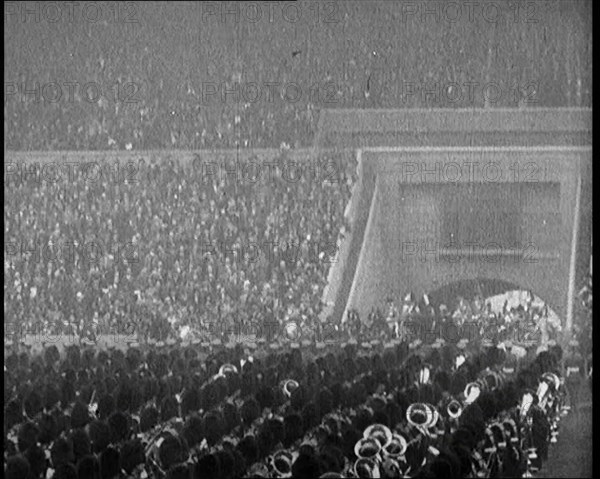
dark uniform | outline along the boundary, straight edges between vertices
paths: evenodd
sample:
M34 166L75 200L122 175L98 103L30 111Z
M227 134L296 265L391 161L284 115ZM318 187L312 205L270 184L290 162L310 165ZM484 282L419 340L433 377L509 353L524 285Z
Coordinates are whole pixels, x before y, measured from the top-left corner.
M511 352L510 348L507 348L505 361L504 361L502 366L502 370L505 374L510 376L514 375L517 371L518 367L518 358Z
M582 383L584 372L584 362L580 352L573 347L565 358L564 366L565 370L564 375L571 408L576 409L579 401L579 390Z

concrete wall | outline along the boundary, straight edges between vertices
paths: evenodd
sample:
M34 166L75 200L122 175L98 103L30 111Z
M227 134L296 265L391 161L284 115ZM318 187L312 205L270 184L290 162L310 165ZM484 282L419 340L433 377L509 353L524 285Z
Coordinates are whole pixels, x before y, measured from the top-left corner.
M501 280L533 291L563 318L567 312L568 283L576 192L582 165L591 159L591 150L587 148L423 148L382 149L365 149L361 153L366 177L376 175L378 187L374 200L377 204L368 205L371 215L364 236L363 253L356 269L352 289L346 308L357 307L362 317L374 305L381 305L390 292L399 300L409 289L418 295L434 291L452 282L482 278ZM449 185L473 183L498 185L522 182L526 179L533 192L528 197L523 213L524 246L513 251L512 245L500 245L501 255L492 254L491 245L478 253L476 247L448 250L446 242L440 240L443 205L441 190ZM560 195L557 204L550 204L547 193L539 186L544 183L559 185ZM463 166L462 175L458 178L456 165ZM548 221L548 213L554 213L555 221Z

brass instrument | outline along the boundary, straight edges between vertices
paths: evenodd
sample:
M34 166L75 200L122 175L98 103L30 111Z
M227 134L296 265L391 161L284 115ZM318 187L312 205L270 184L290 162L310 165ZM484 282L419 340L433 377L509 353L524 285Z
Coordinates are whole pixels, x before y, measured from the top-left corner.
M376 460L367 458L358 458L354 465L353 470L354 477L371 479L372 478L380 478L380 473L379 466Z
M223 364L220 368L218 373L212 378L213 380L214 381L220 378L225 378L227 374L237 374L238 372L237 368L234 365L230 364Z
M464 393L465 398L464 403L468 405L473 403L479 396L481 392L482 388L479 382L472 382L467 384L465 388Z
M403 436L397 433L393 433L388 427L382 424L374 424L366 428L361 439L356 443L354 451L358 459L356 460L352 470L355 477L362 477L371 478L380 477L381 470L387 471L385 474L393 476L399 474L402 470L399 462L405 462L404 455L408 447L408 442Z
M423 431L431 426L434 417L434 413L431 406L427 404L423 403L412 403L407 409L406 414L406 418L409 423L413 426Z
M391 442L393 437L391 430L387 426L380 424L373 424L365 429L362 437L366 439L371 438L377 440L381 447L381 449L385 449Z
M492 391L500 387L504 382L504 378L498 372L494 371L486 371L487 374L484 377L482 381L484 384L486 390Z
M406 413L407 422L418 432L407 444L407 448L414 443L420 443L426 446L428 444L427 451L436 455L440 453L433 446L429 441L438 439L438 434L443 434L444 430L438 426L441 416L435 407L427 403L414 403L409 406ZM422 460L426 461L425 456ZM421 443L424 438L425 442Z
M359 458L366 459L375 459L380 453L382 448L379 442L374 438L367 438L363 437L355 444L354 451L355 455Z
M454 399L452 399L446 408L448 416L453 419L458 419L462 413L463 409L462 405L461 404L458 400Z
M501 450L504 450L507 446L506 436L505 431L503 425L499 422L495 422L489 425L489 429L492 434L492 438L494 442L495 446ZM500 436L499 442L496 438L497 435ZM496 430L498 434L493 434Z
M392 459L397 460L401 458L405 454L408 447L408 444L406 440L402 435L396 433L393 434L390 442L384 447L382 451L383 455L386 459Z
M300 384L296 381L292 379L288 379L283 382L282 389L284 394L287 398L291 398L292 392L298 388Z
M429 365L425 365L420 369L419 374L419 376L418 383L422 385L424 384L428 384L430 382L431 370L430 366Z
M525 418L527 415L530 409L533 404L534 398L534 392L530 390L526 390L523 394L519 403L519 409L521 418Z
M236 374L238 373L238 369L234 365L230 364L223 364L219 370L219 375L224 376L229 373L233 373Z
M503 421L502 425L505 432L505 435L510 442L514 444L518 443L519 439L518 434L518 430L517 426L515 422L512 418L510 418Z
M270 457L269 460L273 470L277 475L276 477L283 478L288 478L292 476L292 465L298 455L287 450L279 450Z
M464 354L460 354L456 356L455 361L455 370L456 370L465 362L466 358Z
M560 397L561 379L555 374L551 372L543 373L537 392L540 406L544 412L550 416L551 437L550 442L555 443L557 442L558 432L558 424L561 412L560 409ZM543 387L545 383L548 387Z

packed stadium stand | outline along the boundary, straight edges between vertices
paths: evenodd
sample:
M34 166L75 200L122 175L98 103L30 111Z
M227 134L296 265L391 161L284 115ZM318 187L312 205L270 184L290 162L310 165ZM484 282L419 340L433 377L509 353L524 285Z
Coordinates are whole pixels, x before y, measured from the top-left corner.
M556 234L581 233L564 239L557 278L561 299L553 312L555 296L540 298L501 277L493 283L445 281L434 287L395 271L384 231L405 225L387 214L393 206L372 210L397 198L376 187L374 162L364 161L370 148L490 146L485 119L493 118L501 133L493 146L589 147L591 110L591 12L587 3L551 0L526 9L498 0L498 22L439 21L445 10L428 14L387 1L297 2L300 17L290 20L288 2L275 2L271 13L283 20L248 21L248 2L125 2L132 10L115 10L111 2L92 2L111 14L96 21L48 22L44 2L12 2L5 8L4 197L4 475L11 479L54 479L298 477L434 478L465 477L545 477L566 464L556 448L564 445L587 450L576 425L591 417L581 405L592 386L592 275L586 259L591 220L590 169L562 168L563 217L581 218L581 226L567 225ZM259 85L260 102L249 96L249 84ZM591 462L568 465L591 475ZM429 111L416 122L405 110ZM578 258L567 252L566 245L580 245ZM510 118L519 118L522 126L510 131ZM550 123L532 133L540 116ZM471 135L457 140L460 127ZM561 119L575 129L560 130Z

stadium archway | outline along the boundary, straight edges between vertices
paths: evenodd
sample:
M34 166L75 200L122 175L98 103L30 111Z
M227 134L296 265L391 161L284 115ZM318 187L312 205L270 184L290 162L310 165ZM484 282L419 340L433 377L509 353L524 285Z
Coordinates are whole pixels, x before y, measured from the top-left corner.
M590 255L586 251L591 215L591 181L590 110L501 111L467 112L413 110L401 112L368 112L374 118L357 121L362 126L388 118L388 138L406 139L409 146L359 147L357 151L358 177L347 212L352 231L340 245L339 261L332 266L324 300L326 306L323 316L339 320L350 309L357 309L361 317L366 316L373 306L381 306L389 296L399 299L410 289L417 297L458 281L486 278L517 285L546 299L568 329L575 291L577 265ZM345 135L360 143L361 135L352 131L349 116L344 113L342 125ZM365 141L369 146L373 135L367 134Z
M508 301L508 308L525 303L526 297L529 293L533 296L533 304L537 305L546 304L548 308L554 312L555 308L554 301L543 298L534 290L528 290L517 284L502 280L487 278L477 278L473 279L459 280L451 282L426 293L432 305L437 309L439 305L444 304L451 310L457 305L455 303L457 298L461 297L469 301L478 296L484 299L494 299L493 308L494 312L501 308L503 300Z
M478 278L469 280L461 280L449 283L427 294L431 305L438 311L440 305L446 305L449 311L454 311L458 303L457 298L463 298L470 302L477 296L490 306L491 311L496 314L501 314L506 306L508 311L529 304L539 310L547 309L547 314L553 324L562 324L564 318L560 318L555 310L555 302L550 298L541 298L536 291L527 290L516 284L500 280L485 278Z

